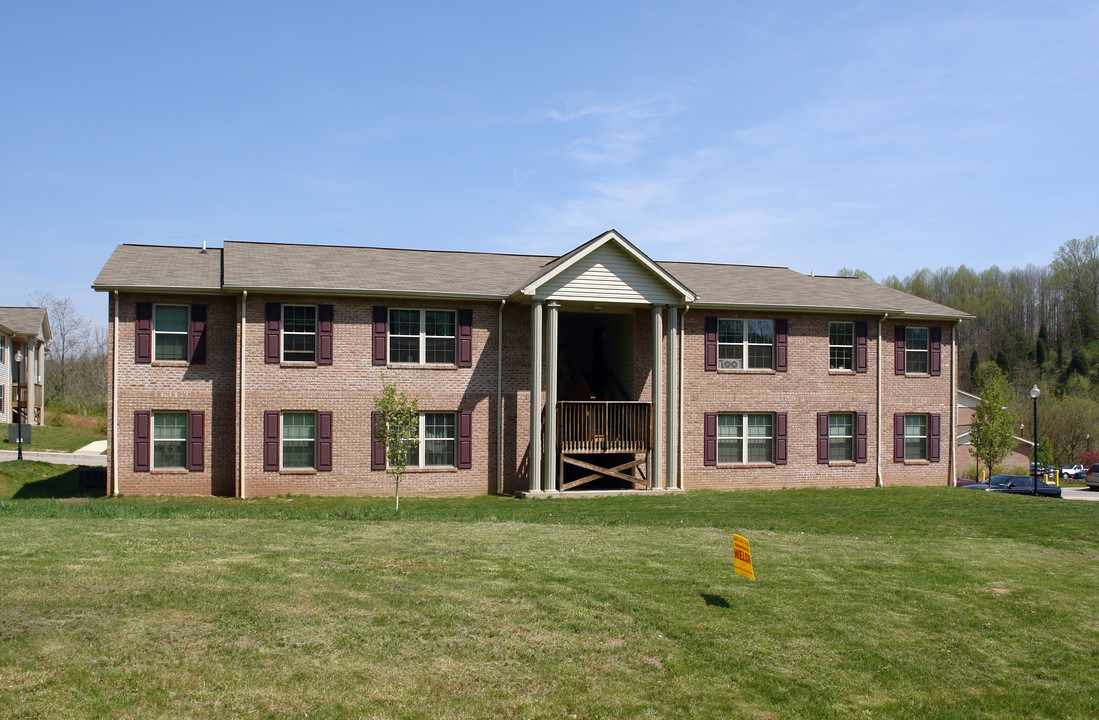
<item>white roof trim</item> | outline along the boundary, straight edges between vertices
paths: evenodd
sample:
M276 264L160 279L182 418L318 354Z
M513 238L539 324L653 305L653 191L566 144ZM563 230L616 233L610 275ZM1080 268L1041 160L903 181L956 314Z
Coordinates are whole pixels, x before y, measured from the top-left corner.
M580 247L574 256L545 273L538 276L531 282L520 290L523 295L534 296L540 287L599 248L611 242L615 243L656 276L683 297L683 301L687 303L694 302L698 296L614 230L610 230Z

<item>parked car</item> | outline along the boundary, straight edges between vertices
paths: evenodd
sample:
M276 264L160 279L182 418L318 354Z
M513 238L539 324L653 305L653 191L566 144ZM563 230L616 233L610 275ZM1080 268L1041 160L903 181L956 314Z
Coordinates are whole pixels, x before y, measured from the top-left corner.
M1079 464L1061 467L1061 473L1062 477L1075 480L1083 480L1089 468Z
M988 491L1027 495L1031 494L1034 487L1034 476L1014 475L997 475L992 477L986 482L962 486L968 489L986 490ZM1037 482L1037 492L1039 496L1061 498L1062 494L1061 488L1047 483L1040 479ZM1099 473L1096 478L1099 480ZM1098 470L1099 466L1095 466Z
M1085 476L1084 481L1089 488L1094 490L1099 488L1099 464L1095 464L1089 468Z

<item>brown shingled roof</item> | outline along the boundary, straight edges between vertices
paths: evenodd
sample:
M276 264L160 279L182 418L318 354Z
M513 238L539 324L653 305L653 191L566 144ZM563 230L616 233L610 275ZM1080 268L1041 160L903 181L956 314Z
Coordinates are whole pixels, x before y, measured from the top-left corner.
M222 249L210 249L203 253L199 247L179 247L124 244L117 246L91 287L97 290L130 289L217 290L222 288Z
M558 257L452 251L244 242L228 241L223 250L211 249L204 255L196 248L131 245L118 245L92 287L98 290L126 289L205 290L264 290L282 292L320 292L400 296L427 295L500 299L511 297L528 281L571 257L576 251ZM657 262L660 267L700 296L697 305L706 307L763 308L884 313L947 319L968 319L973 316L861 278L810 277L786 268L680 262Z
M0 325L15 335L32 337L41 335L44 340L51 339L48 321L47 312L44 308L36 307L0 307Z

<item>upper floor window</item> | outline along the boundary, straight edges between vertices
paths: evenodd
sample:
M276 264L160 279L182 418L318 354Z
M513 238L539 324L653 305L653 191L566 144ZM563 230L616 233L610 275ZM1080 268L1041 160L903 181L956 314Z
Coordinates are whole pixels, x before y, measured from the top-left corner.
M717 460L719 464L756 463L772 463L774 458L773 447L774 432L773 421L774 416L769 413L720 413L718 417L717 440Z
M282 357L284 361L302 361L311 362L316 361L317 333L317 307L310 305L283 305L282 330Z
M717 324L718 369L773 369L774 335L774 324L772 320L748 320L719 318Z
M906 372L910 374L925 374L929 372L929 357L930 353L929 330L925 327L905 327L905 364Z
M829 369L834 370L853 370L855 355L855 324L851 322L829 322Z
M152 434L152 468L157 469L185 469L187 465L187 425L188 413L184 411L153 411L152 416L153 421Z
M391 309L389 313L389 361L395 363L430 364L456 364L457 326L455 310L431 310Z
M154 361L187 361L189 348L189 332L188 305L161 305L154 305L153 332Z

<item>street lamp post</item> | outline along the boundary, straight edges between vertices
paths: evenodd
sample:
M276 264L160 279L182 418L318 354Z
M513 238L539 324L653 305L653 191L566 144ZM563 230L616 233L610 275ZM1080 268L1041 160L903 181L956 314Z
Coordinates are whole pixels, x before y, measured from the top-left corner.
M1086 434L1086 451L1090 453L1090 434Z
M16 407L17 413L17 430L18 434L17 457L19 461L23 461L22 424L23 416L21 406L17 403ZM21 365L23 360L23 355L22 350L18 350L15 354L14 358L16 365L16 371L17 387L20 391L19 396L21 400L24 395L19 387L22 383Z
M1037 496L1038 468L1038 448L1037 417L1037 401L1040 394L1040 390L1036 384L1030 389L1030 395L1033 401L1033 429L1034 451L1033 484L1032 495Z

